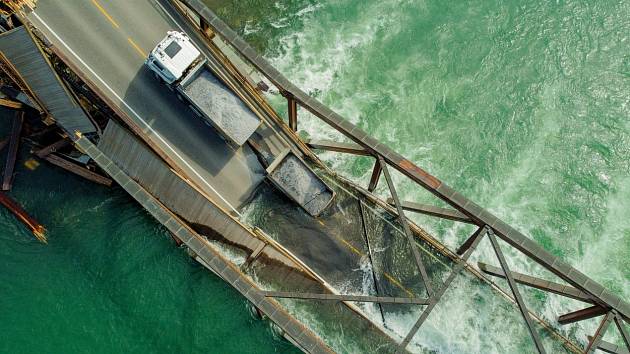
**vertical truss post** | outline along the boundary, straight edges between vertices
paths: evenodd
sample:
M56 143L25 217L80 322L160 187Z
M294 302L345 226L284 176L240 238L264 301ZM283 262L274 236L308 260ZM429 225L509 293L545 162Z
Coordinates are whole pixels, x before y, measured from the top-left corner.
M288 105L288 111L289 127L295 132L297 132L297 102L293 96L289 94L289 95L286 96Z
M539 336L535 328L526 306L517 287L517 285L510 271L506 261L492 230L490 229L487 234L490 241L508 282L508 284L513 294L521 314L525 321L528 329L536 347L538 352L541 354L547 353L546 352Z
M604 317L594 335L589 342L585 350L585 354L589 354L594 353L597 349L610 323L613 318L612 312L608 312Z
M381 167L391 194L394 200L402 227L406 236L417 266L419 270L427 292L427 296L431 297L433 294L429 278L421 258L420 253L414 239L403 210L386 163L380 155L377 162Z
M457 264L451 271L449 275L442 285L433 296L429 299L429 303L417 321L400 344L397 353L402 353L408 345L419 329L435 307L454 279L464 267L470 256L479 243L482 237L475 237L470 246L461 258L456 259ZM480 228L485 232L487 231L486 227Z
M374 167L372 173L368 187L368 192L373 192L376 188L380 179L382 169L380 161L378 157L375 161Z
M615 311L614 312L613 310L615 326L616 325L627 348L629 352L630 350L630 337L628 333L624 327L621 316Z

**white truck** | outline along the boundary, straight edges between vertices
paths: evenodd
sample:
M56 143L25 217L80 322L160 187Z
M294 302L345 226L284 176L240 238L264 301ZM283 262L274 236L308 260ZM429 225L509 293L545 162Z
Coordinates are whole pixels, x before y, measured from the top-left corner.
M242 146L261 124L261 120L231 91L215 76L206 64L206 60L192 43L186 34L174 31L169 31L166 36L150 53L145 63L152 71L156 77L174 91L179 99L187 104L196 114L210 123L223 137L227 141L237 147Z
M151 52L145 62L157 78L174 91L179 99L187 104L195 113L208 122L231 144L240 147L250 139L257 140L256 136L251 137L262 123L261 119L252 112L249 107L217 78L206 64L206 60L183 32L169 31L166 36ZM269 161L265 161L267 176L275 186L312 216L319 216L332 202L336 193L325 182L314 173L303 160L288 148L276 156L271 156L268 152L256 151L259 157L265 154L269 155Z

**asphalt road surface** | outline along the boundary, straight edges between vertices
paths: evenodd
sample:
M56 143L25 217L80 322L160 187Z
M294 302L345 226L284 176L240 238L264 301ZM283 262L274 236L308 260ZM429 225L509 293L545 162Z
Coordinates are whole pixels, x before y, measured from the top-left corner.
M170 157L191 181L228 209L236 211L248 198L253 190L264 177L264 171L253 152L246 145L236 150L226 143L213 128L208 126L185 105L178 101L173 93L155 79L144 63L147 54L165 35L168 30L180 30L189 24L163 10L170 5L150 0L114 0L108 1L94 0L78 1L56 0L39 0L34 12L28 18L50 39L52 43L85 72L96 85L137 124L151 141Z

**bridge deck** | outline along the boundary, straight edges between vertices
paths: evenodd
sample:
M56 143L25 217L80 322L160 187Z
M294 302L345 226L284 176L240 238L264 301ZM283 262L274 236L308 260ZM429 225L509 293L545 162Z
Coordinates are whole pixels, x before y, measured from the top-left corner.
M167 30L177 30L178 26L158 5L148 1L133 1L117 0L107 2L104 8L114 22L110 22L90 1L41 0L28 18L62 54L102 90L107 99L118 109L124 112L143 139L169 157L174 165L206 193L230 210L236 209L249 199L251 193L264 177L264 171L254 154L247 145L235 150L225 142L214 129L208 126L200 119L170 91L156 80L144 65L146 55L162 38Z
M0 52L8 59L43 106L70 134L76 130L86 133L97 131L94 126L80 107L63 87L55 73L51 68L28 32L24 27L19 27L0 35Z

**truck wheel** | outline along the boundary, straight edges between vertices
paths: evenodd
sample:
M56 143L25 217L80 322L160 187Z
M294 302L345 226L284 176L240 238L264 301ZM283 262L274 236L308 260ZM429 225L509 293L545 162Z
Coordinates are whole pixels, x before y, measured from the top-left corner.
M181 102L184 102L184 100L181 94L180 93L176 93L176 95L177 99Z

